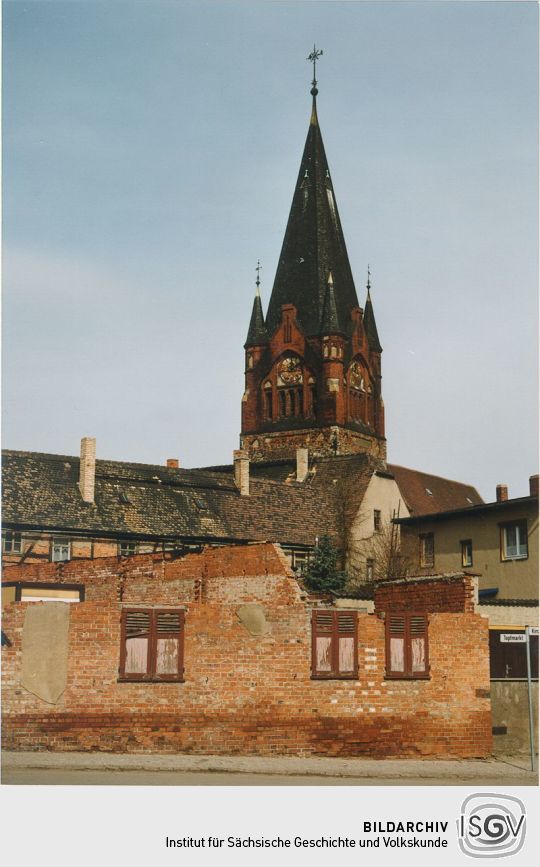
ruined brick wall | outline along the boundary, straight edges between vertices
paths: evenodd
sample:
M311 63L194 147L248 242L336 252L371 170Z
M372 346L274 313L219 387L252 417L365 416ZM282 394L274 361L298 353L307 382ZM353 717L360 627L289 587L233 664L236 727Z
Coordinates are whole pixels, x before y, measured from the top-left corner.
M483 618L470 612L438 613L429 616L431 679L422 681L385 680L384 621L377 616L358 612L359 680L311 680L311 608L279 549L271 544L210 550L175 561L138 555L120 563L115 559L65 564L60 580L86 583L86 602L70 605L68 685L55 705L48 704L21 687L21 640L26 608L51 603L10 603L5 606L3 628L13 645L3 649L3 748L217 754L381 756L487 756L491 748L487 627ZM178 605L185 609L185 683L118 683L121 606L137 604ZM249 602L262 605L269 631L257 638L248 632L238 617L238 607ZM29 567L23 580L45 580L46 567Z
M375 592L375 609L382 611L391 610L398 611L413 610L421 612L467 612L474 613L475 607L475 577L471 575L456 574L431 578L413 578L394 581L390 580L379 585Z

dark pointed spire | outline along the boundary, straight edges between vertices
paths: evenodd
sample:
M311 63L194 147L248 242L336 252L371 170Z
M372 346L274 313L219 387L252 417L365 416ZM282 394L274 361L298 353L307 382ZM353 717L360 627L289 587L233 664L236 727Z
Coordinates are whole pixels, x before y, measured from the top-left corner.
M324 335L341 333L336 305L333 281L332 272L330 271L328 277L320 330Z
M374 315L370 292L371 286L371 277L369 265L368 266L368 272L366 288L367 288L367 297L363 317L364 327L370 348L374 351L378 352L382 352L382 348L379 339Z
M315 49L308 59L315 65L312 85L313 106L305 145L266 319L268 334L272 333L280 322L282 304L293 304L297 311L297 320L308 337L319 333L325 299L327 274L331 268L335 279L335 305L341 327L347 327L352 309L359 306L325 152L317 115L315 63L321 52Z
M260 274L261 266L258 260L256 270L257 274L256 283L256 292L253 304L252 312L246 340L244 347L263 344L267 342L267 332L265 324L260 295Z

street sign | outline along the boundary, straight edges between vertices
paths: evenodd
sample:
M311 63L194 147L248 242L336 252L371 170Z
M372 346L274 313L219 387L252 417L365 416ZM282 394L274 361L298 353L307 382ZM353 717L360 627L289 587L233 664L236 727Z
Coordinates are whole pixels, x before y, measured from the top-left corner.
M527 627L527 631L529 635L529 636L533 637L534 636L539 636L539 627Z
M500 641L503 643L527 643L527 637L526 633L500 633Z

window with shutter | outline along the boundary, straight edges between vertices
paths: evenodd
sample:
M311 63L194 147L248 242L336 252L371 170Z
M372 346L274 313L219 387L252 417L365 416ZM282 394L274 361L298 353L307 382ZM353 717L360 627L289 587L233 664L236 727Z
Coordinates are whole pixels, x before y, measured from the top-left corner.
M318 610L312 612L312 679L356 679L358 675L357 632L357 613L353 611Z
M386 617L386 676L390 678L429 678L427 627L427 616L422 613L388 613Z
M149 681L183 681L184 612L180 610L160 609L125 609L122 613L122 631L119 676L121 680Z

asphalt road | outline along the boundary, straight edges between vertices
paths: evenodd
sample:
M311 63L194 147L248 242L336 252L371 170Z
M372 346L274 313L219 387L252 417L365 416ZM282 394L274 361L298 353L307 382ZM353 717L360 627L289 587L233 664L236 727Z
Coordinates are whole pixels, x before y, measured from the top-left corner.
M3 768L1 781L3 785L59 785L72 786L76 785L163 786L388 786L471 786L471 778L449 777L420 778L402 777L391 778L357 777L305 776L224 772L203 772L151 770L78 770L39 768ZM514 774L509 767L509 773L501 774L496 785L510 787L538 784L532 774L525 781L523 773ZM475 786L493 785L493 777L484 779L480 776L473 781Z

